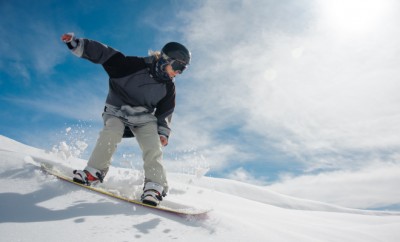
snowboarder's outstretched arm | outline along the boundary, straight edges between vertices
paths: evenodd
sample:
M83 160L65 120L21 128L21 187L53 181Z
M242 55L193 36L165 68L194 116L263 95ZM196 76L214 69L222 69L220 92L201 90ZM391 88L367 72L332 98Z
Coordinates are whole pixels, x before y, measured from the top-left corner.
M96 41L82 38L76 38L73 33L66 33L61 36L61 39L76 56L87 59L94 63L99 64L103 64L111 57L119 52L112 48Z
M117 78L131 74L141 69L145 68L145 64L142 58L127 56L124 55L120 52L108 46L96 41L83 38L75 38L74 33L66 33L61 36L61 39L75 55L82 58L87 59L94 63L98 64L102 64L104 68L110 77L115 77Z

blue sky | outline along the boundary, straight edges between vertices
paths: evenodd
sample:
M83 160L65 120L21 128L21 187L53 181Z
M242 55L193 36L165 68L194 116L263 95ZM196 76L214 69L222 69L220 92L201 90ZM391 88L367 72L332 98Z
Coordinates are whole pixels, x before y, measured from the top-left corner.
M400 99L398 93L400 86L400 32L397 26L400 9L399 3L391 0L359 0L315 1L311 0L161 1L35 1L34 5L22 1L1 1L0 44L0 134L35 147L50 150L64 141L72 147L77 140L86 142L88 147L81 157L88 158L102 124L101 115L108 86L107 77L101 67L73 56L60 40L61 33L74 32L77 36L97 40L113 47L128 55L146 56L149 49L158 50L168 41L177 41L186 44L192 52L193 62L189 69L176 80L178 98L170 144L165 150L165 162L170 172L191 172L210 168L208 175L233 179L264 185L283 193L355 207L384 207L400 203L400 194L391 192L399 184L400 166ZM123 141L114 159L114 165L141 168L140 152L134 140ZM348 194L357 194L357 198L351 199Z

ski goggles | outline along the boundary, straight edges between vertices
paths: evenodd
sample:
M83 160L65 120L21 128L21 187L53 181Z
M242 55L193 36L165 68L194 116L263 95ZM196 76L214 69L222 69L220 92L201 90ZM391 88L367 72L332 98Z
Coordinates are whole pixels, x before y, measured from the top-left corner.
M180 75L188 66L187 64L179 60L171 58L164 54L162 56L172 68L176 73L177 71Z

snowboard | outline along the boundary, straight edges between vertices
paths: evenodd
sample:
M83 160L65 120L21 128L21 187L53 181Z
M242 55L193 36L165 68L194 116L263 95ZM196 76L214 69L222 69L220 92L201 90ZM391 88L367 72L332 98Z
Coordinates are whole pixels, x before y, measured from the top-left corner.
M41 163L41 168L44 172L53 176L63 181L76 185L80 187L115 199L144 207L150 209L157 210L177 215L184 216L202 216L207 214L211 210L197 208L169 201L163 201L157 206L153 206L146 204L142 203L140 200L136 200L119 194L115 191L111 191L104 188L93 186L89 186L79 183L75 182L71 176L65 174L52 165L47 163Z

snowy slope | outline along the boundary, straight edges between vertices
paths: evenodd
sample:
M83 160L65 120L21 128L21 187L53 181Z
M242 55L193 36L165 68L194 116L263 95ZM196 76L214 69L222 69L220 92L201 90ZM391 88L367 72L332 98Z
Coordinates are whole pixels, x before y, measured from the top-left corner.
M68 170L84 167L85 161L75 158L63 159L58 155L29 147L0 135L0 241L220 241L352 241L400 241L400 214L393 212L380 212L349 209L322 203L289 197L273 192L261 187L224 179L191 176L182 174L169 174L171 189L170 194L165 198L171 201L180 201L200 207L213 209L206 218L185 218L129 204L87 191L43 174L37 166L40 161L51 161L62 169ZM110 188L118 189L124 193L139 193L135 189L141 185L142 172L112 167L104 185Z

